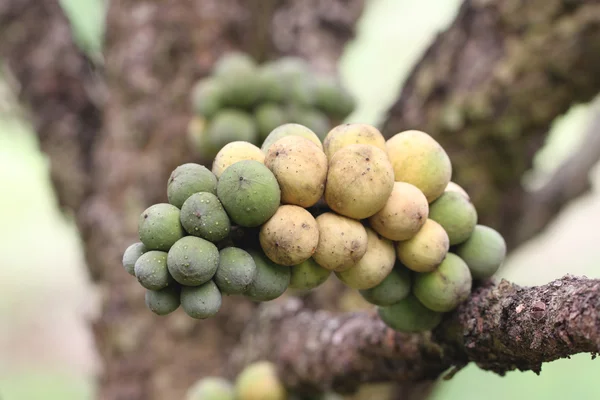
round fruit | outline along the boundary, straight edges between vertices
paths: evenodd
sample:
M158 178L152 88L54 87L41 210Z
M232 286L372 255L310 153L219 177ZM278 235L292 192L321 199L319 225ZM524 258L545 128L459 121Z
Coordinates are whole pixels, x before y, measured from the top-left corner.
M227 379L220 377L215 377L209 376L198 381L188 389L184 400L235 400L235 393L233 385Z
M386 144L385 139L379 130L373 126L367 124L357 123L349 123L336 126L328 132L324 140L323 145L325 153L329 159L340 149L352 144L366 144L373 145L385 151L386 151Z
M425 307L415 296L411 294L407 297L399 302L389 306L378 307L378 313L383 322L388 326L394 330L402 332L412 333L428 331L436 327L441 322L443 313L433 311Z
M124 268L130 275L135 276L134 266L139 257L147 251L143 243L140 242L129 245L123 254L122 263Z
M210 142L207 130L207 123L204 118L195 116L191 118L188 124L187 134L190 144L201 159L210 160L217 154L218 149L213 146Z
M287 392L279 378L274 364L267 361L258 361L246 366L239 374L235 383L235 391L237 400L285 400L287 397Z
M448 234L450 246L455 245L463 242L470 237L477 223L478 217L475 207L464 195L458 192L447 191L431 204L429 210L429 218L439 223Z
M292 266L300 263L311 257L315 251L319 240L319 232L317 224L314 217L305 209L301 207L293 205L284 205L279 207L275 214L260 228L259 238L260 244L266 256L275 263L286 266Z
M235 141L227 144L218 152L213 162L212 169L213 174L218 178L219 178L225 169L230 166L239 161L246 160L255 160L259 162L264 163L265 154L256 146L250 142L240 141Z
M256 274L244 295L256 301L270 301L282 295L288 287L290 282L291 272L290 267L275 264L259 250L248 250L256 265Z
M427 219L424 225L415 236L408 240L398 242L396 246L398 259L407 267L412 270L418 272L426 272L433 271L444 259L449 249L449 239L447 234L441 225L431 219Z
M348 91L338 82L334 79L326 77L320 77L316 80L315 87L315 100L316 106L328 114L341 119L345 118L353 111L356 106L356 101Z
M178 240L184 236L185 232L180 222L180 211L175 205L164 203L160 203L151 206L144 211L140 216L138 224L139 239L143 243L147 250L155 250L168 251L171 246Z
M287 86L285 81L277 69L270 63L266 63L261 65L257 73L257 79L259 80L262 91L262 100L266 102L278 103L283 102L286 96Z
M232 221L243 227L256 227L261 225L269 219L277 210L280 204L281 192L275 176L264 164L255 160L244 160L235 163L223 171L217 185L217 195Z
M299 57L293 56L287 56L279 58L275 61L271 62L269 65L276 70L285 82L292 82L301 79L305 78L310 73L307 62L303 59Z
M301 108L293 111L290 117L293 122L300 124L307 127L317 134L320 140L324 139L327 133L330 129L330 125L329 118L325 114L318 110L309 108Z
M289 287L293 289L306 290L311 290L321 285L327 280L331 273L331 271L320 266L311 257L309 259L291 268L291 278Z
M189 316L196 319L205 319L214 316L220 309L222 302L222 296L216 284L211 279L209 281L199 286L183 286L181 290L181 305L185 313Z
M229 106L245 108L250 107L257 103L261 96L262 90L261 84L255 62L249 55L239 52L232 52L221 57L214 66L214 74L221 86L221 90L222 104Z
M363 257L351 268L342 272L336 272L337 277L348 286L354 289L361 290L370 289L380 284L391 272L396 261L396 256L393 242L379 235L370 228L366 228L368 239L367 251Z
M269 150L270 146L280 139L287 136L300 136L310 140L318 146L322 151L323 147L319 138L313 131L306 127L302 125L293 123L288 123L279 126L269 133L269 134L264 141L260 149L266 154Z
M450 181L447 186L445 190L445 192L451 191L453 192L457 192L463 194L466 198L470 200L470 197L466 190L459 185L454 182Z
M282 107L273 103L265 103L257 107L254 114L260 137L260 140L264 141L271 131L288 122L288 118Z
M219 251L219 265L213 279L216 284L222 293L229 295L243 294L256 276L257 267L251 255L243 249L234 247L227 247Z
M336 214L332 212L327 212L318 216L316 219L319 231L319 240L316 251L313 255L313 259L322 267L332 271L343 271L352 267L363 257L367 250L368 237L364 226L359 222L353 219Z
M274 174L281 190L281 203L292 204L307 208L313 206L322 198L325 186L325 180L327 176L327 158L321 149L308 139L298 136L287 136L278 140L269 148L264 163Z
M309 76L305 76L305 77L298 79L293 80L289 82L288 91L287 93L288 101L293 104L302 107L309 107L313 105L316 99L315 85L313 79Z
M250 114L236 109L223 109L211 120L207 128L207 133L209 142L212 147L219 149L223 148L228 143L236 141L246 141L252 143L258 143L258 132L254 120Z
M197 82L192 89L191 100L193 109L195 114L208 118L212 118L222 106L221 101L222 98L221 87L215 79L207 78Z
M420 230L427 220L429 213L429 205L425 196L418 188L411 184L404 182L395 182L393 186L393 190L384 207L368 219L370 226L381 235L391 240L398 241L407 240L413 237Z
M148 251L138 258L134 266L135 275L142 287L151 290L159 290L165 288L171 284L173 280L168 271L167 264L167 252L153 250L152 251Z
M180 216L182 225L187 232L191 235L197 236L212 242L217 242L224 239L229 235L230 229L230 221L228 216L219 200L214 194L206 192L200 192L192 195L185 201L181 209Z
M416 186L424 193L430 203L436 199L443 193L451 178L452 172L452 167L450 159L440 144L428 134L417 130L408 130L395 135L386 142L387 151L393 167L396 181L407 182Z
M235 75L252 71L256 68L256 64L252 57L246 53L238 51L231 51L219 57L215 63L213 69L213 75L226 78Z
M404 299L410 294L411 288L411 281L410 270L401 265L397 265L384 280L379 284L371 289L361 290L360 293L364 299L373 304L381 306L388 306L396 303Z
M355 144L343 148L336 152L330 161L325 192L325 201L333 211L345 216L356 219L363 219L372 216L384 207L393 189L394 183L394 172L385 152L373 145Z
M198 286L203 284L210 280L214 275L217 269L219 261L219 252L217 248L213 243L201 238L193 236L186 236L174 244L169 251L167 262L169 272L178 283L188 286Z
M193 163L187 163L177 167L171 174L168 181L167 192L169 203L180 209L183 204L192 194L200 192L208 192L216 195L217 177L208 169L205 166Z
M160 290L147 290L145 294L145 303L148 309L149 309L154 313L161 316L169 314L176 310L180 305L180 293L181 289L179 285L170 285Z
M491 277L497 271L504 261L507 249L505 240L500 233L490 227L482 225L477 225L471 235L465 242L458 246L456 252L467 264L474 279L482 279Z

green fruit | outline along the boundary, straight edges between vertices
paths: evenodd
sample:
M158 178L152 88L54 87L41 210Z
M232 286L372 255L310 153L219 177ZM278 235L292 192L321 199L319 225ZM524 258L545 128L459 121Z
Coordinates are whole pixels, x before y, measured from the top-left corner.
M138 231L140 240L148 250L155 250L168 251L171 246L178 240L184 236L185 232L180 222L180 210L176 207L170 204L164 203L160 203L151 206L144 211L140 216L138 224Z
M307 108L294 110L291 116L291 121L305 126L315 132L321 141L324 140L327 134L331 130L331 125L327 116L319 110Z
M410 333L428 331L436 327L441 322L443 314L429 309L419 302L420 301L412 294L404 299L392 305L388 306L378 307L378 313L383 322L392 329L397 331Z
M228 216L220 202L214 194L206 192L192 194L184 203L181 209L180 217L182 225L187 232L191 235L197 236L212 242L217 242L224 239L229 235L230 229L230 221Z
M208 192L216 195L217 178L209 169L202 165L193 163L187 163L177 167L172 172L169 178L167 188L168 202L176 207L181 208L183 204L192 194L200 192Z
M447 233L449 238L449 242L451 246L461 243L468 239L471 235L477 223L478 218L476 210L474 206L463 194L452 191L446 191L429 206L429 218L439 223Z
M280 204L281 192L276 179L272 172L263 163L253 160L244 160L233 164L223 171L217 185L217 195L232 221L243 227L256 227L267 221L277 210Z
M257 78L260 83L262 94L262 100L266 102L279 103L283 102L285 99L287 91L287 84L281 74L272 63L264 63L259 69L257 73Z
M280 379L277 373L276 367L273 363L266 361L260 361L247 365L239 374L235 383L236 400L286 400L287 396L287 392Z
M170 275L167 266L167 252L153 250L152 251L148 251L139 257L135 264L135 275L142 287L151 290L159 290L167 287L173 282L173 278Z
M208 124L203 117L198 117L196 116L191 119L188 124L187 134L188 140L190 144L201 159L206 160L212 159L217 153L219 149L216 148L210 143L206 125Z
M301 79L309 75L310 71L307 62L303 59L299 57L291 56L286 56L280 58L275 61L271 62L269 65L276 70L279 75L285 82L289 82Z
M288 117L282 107L273 103L265 103L256 108L254 115L258 129L261 141L264 141L271 131L288 122Z
M338 82L334 79L326 77L321 77L316 80L315 87L315 105L324 112L340 119L346 118L356 107L356 101L348 91Z
M288 97L288 101L297 106L305 108L311 107L315 103L316 97L316 93L315 89L314 80L309 76L308 76L290 81L289 86Z
M306 127L302 125L293 123L287 123L279 126L270 133L264 141L260 149L267 155L270 146L280 139L287 136L301 136L306 138L310 140L318 146L322 151L323 149L322 143L319 138L313 131Z
M331 271L320 266L311 257L303 262L292 267L291 270L291 277L289 287L293 289L306 290L311 290L321 285L327 280L331 273Z
M208 77L197 82L192 89L191 100L194 113L207 118L212 118L218 111L221 107L222 97L222 92L221 85L214 79Z
M474 279L482 279L491 277L497 271L504 261L507 249L505 240L500 233L490 227L482 225L477 225L469 238L463 243L457 247L456 254L462 258L467 264Z
M231 382L221 377L215 377L209 376L198 381L188 389L184 400L235 400L235 395L234 388Z
M147 251L143 243L139 242L130 245L123 253L122 262L124 268L130 275L135 276L134 268L135 264L139 257Z
M238 74L252 71L256 68L256 64L252 57L246 53L239 51L231 51L218 58L213 67L213 75L220 77L229 77Z
M177 309L180 305L180 295L181 287L174 284L160 290L147 290L145 294L145 303L148 309L149 309L154 313L161 316L169 314Z
M291 271L290 267L278 265L266 257L262 251L256 250L250 250L249 252L255 262L257 270L253 280L244 294L253 300L258 301L270 301L280 296L285 292L289 285L291 276Z
M189 316L196 319L205 319L214 316L220 309L222 302L222 295L215 283L211 279L209 281L199 286L183 286L181 292L181 305L185 313Z
M207 129L208 140L211 146L215 148L220 149L230 142L239 141L246 141L254 144L258 142L258 132L254 120L250 114L239 110L231 109L222 109L210 122Z
M213 277L217 269L219 261L219 252L216 246L207 240L193 236L186 236L175 243L168 252L167 266L170 273L177 282L183 285L190 286L196 286L204 284Z
M467 299L471 291L472 285L472 277L469 269L466 263L458 256L452 253L448 253L443 261L434 272L416 274L414 279L413 290L414 295L418 298L421 303L431 310L439 312L448 312L453 310L461 303Z
M360 293L364 299L373 304L381 306L388 306L396 303L404 299L410 294L411 282L410 270L409 270L400 264L395 266L391 273L378 285L370 289L360 291Z
M223 106L228 106L245 108L250 107L258 101L262 93L262 87L255 62L249 55L239 52L233 52L225 55L220 58L215 65L214 70L214 75L221 87L221 97Z
M251 255L243 249L234 247L228 247L220 250L219 266L213 279L222 293L229 295L236 295L244 293L255 278L257 269L256 265Z

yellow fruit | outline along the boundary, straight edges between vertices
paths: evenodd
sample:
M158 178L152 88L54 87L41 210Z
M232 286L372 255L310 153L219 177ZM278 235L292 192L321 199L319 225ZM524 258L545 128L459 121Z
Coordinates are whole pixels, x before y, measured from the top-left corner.
M237 400L287 400L287 392L283 384L278 376L276 368L274 364L268 361L258 361L245 367L238 376L235 383L235 391Z
M334 153L345 146L353 144L368 144L373 145L385 151L386 151L385 139L379 130L371 125L358 123L350 123L339 125L330 130L323 142L324 152L330 160Z
M459 185L454 182L450 181L447 186L445 190L446 192L448 191L452 191L457 192L463 195L468 199L470 200L470 197L466 190Z
M259 148L250 142L242 141L235 141L227 144L218 152L213 162L212 169L213 174L218 178L227 167L239 161L246 160L253 160L264 163L265 154Z
M408 240L398 242L396 246L398 259L408 268L417 272L429 272L435 270L439 264L443 261L449 249L449 239L447 233L440 224L428 218L424 225L415 236Z

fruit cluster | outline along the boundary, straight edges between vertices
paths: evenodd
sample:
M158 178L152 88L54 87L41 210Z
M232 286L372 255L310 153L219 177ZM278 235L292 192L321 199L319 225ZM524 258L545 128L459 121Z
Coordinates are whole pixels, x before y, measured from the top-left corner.
M225 144L235 141L244 141L259 145L273 129L285 123L297 123L306 126L323 138L333 125L346 118L355 109L355 101L335 77L315 74L303 59L295 57L285 57L258 65L248 54L238 51L224 54L215 63L211 76L198 80L191 91L191 103L195 115L190 122L188 132L194 146L201 157L210 161Z
M216 314L221 305L222 295L244 295L256 301L270 301L280 296L289 288L311 290L325 282L332 272L348 287L358 290L365 299L378 307L381 319L394 330L412 332L432 329L441 321L442 313L452 311L469 296L473 280L491 277L503 262L506 251L505 239L492 228L478 224L477 212L467 193L451 180L452 166L448 155L438 142L424 132L413 130L398 133L386 141L374 126L356 123L339 125L330 130L322 142L310 128L297 124L284 124L274 129L266 138L261 149L249 142L237 141L225 145L216 155L211 170L199 164L184 164L173 170L167 185L168 203L152 205L141 214L139 222L140 243L133 244L124 252L123 265L147 289L146 304L153 312L164 316L180 306L193 318L207 318Z

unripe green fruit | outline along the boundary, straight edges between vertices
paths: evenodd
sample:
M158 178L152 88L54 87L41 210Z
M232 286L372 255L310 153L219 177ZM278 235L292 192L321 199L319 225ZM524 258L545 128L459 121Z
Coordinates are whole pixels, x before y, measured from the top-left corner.
M439 223L447 233L449 238L449 242L451 246L461 243L468 239L471 235L477 223L478 217L477 212L473 204L462 193L451 191L446 191L436 200L429 206L429 218Z
M287 93L287 85L280 73L271 63L266 63L261 65L257 73L257 79L259 80L262 91L262 100L271 103L280 103L284 101Z
M262 251L256 250L248 250L255 263L257 268L255 276L244 295L256 301L270 301L282 295L288 287L290 282L291 272L290 267L274 264Z
M266 154L271 146L273 144L280 139L287 136L301 136L312 141L314 143L322 150L323 148L322 144L319 138L313 131L306 127L302 125L293 123L288 123L278 126L275 130L271 131L261 146L261 150Z
M218 182L217 189L217 195L232 221L237 224L244 227L257 227L266 222L277 210L280 204L281 192L275 176L264 164L254 160L245 160L235 163L224 170Z
M134 266L139 257L147 251L145 247L142 242L138 242L132 244L124 251L122 259L122 263L124 268L130 275L135 276Z
M236 142L231 142L224 146L217 154L213 162L212 171L218 179L225 169L239 161L248 160L253 160L264 163L265 155L259 148L250 142L240 141L234 141Z
M477 225L469 238L457 247L456 252L467 264L474 279L481 279L488 278L495 274L504 261L506 254L506 243L502 235L492 228L484 225Z
M192 90L191 100L193 109L195 114L208 118L212 118L222 106L222 89L218 82L214 79L210 78L206 78L199 81L195 84Z
M208 139L211 146L215 148L220 149L230 142L239 141L246 141L254 144L258 142L258 131L255 122L251 115L243 111L235 109L223 109L217 113L208 125L207 130Z
M168 251L173 244L186 234L180 222L180 210L176 207L170 204L164 203L160 203L151 206L144 211L140 216L138 224L138 231L140 240L148 250L155 250Z
M324 139L331 128L331 125L328 117L322 112L316 109L308 108L301 108L293 110L289 119L294 122L305 126L315 132L321 141Z
M431 219L427 219L419 231L410 239L403 241L397 242L396 249L398 258L405 266L414 271L419 272L426 272L433 271L444 259L449 249L449 239L447 234L441 225Z
M246 72L241 72L235 75L219 78L219 82L222 88L221 97L222 95L222 103L227 107L233 107L237 108L250 109L260 101L262 96L262 83L259 79L257 71L250 71Z
M292 267L291 270L291 278L289 287L293 289L304 290L311 290L321 285L327 280L331 273L331 271L322 267L311 258L303 262Z
M291 56L286 56L278 59L270 63L270 67L274 68L277 72L284 80L284 82L290 82L298 80L308 76L310 72L308 66L307 62L303 59L299 57Z
M230 221L228 216L219 200L214 194L206 192L202 192L193 194L186 200L181 209L180 218L184 229L191 235L197 236L212 242L217 242L226 238L230 232Z
M421 332L431 330L437 326L442 320L442 313L433 311L421 304L417 298L412 294L404 299L392 305L388 306L378 307L378 313L383 322L392 329L397 331L411 333Z
M310 107L315 103L316 99L316 94L315 90L314 81L308 76L307 76L300 79L292 80L289 85L288 100L293 104L297 105L301 107Z
M204 284L213 277L217 269L219 261L219 252L216 246L212 243L204 239L193 236L186 236L174 244L169 251L167 262L169 272L178 283L188 286L196 286Z
M189 316L196 319L205 319L216 315L222 304L222 295L215 283L211 279L209 281L199 286L183 286L181 290L181 305L185 313Z
M174 169L169 178L167 188L167 194L169 203L180 209L184 203L192 194L200 192L208 192L216 195L217 178L209 169L202 165L191 163L186 163Z
M417 274L414 279L413 290L414 295L418 298L421 303L431 310L439 312L448 312L453 310L461 303L467 299L471 291L472 285L472 279L471 274L467 265L460 257L452 253L448 253L443 261L435 271L425 273Z
M174 284L172 284L158 291L152 290L147 290L145 294L145 303L148 309L149 309L154 313L161 316L169 314L176 310L180 305L180 298L181 286Z
M238 400L286 400L287 396L287 392L278 375L274 364L267 361L258 361L247 366L241 371L236 380L235 385L236 396Z
M260 140L263 142L270 133L279 126L288 122L288 118L282 107L273 103L265 103L257 107L254 114L259 133Z
M148 251L139 257L135 264L135 275L142 287L151 290L160 290L173 283L173 279L168 272L167 263L167 252L153 250L152 251Z
M220 56L215 63L213 67L213 75L226 78L235 75L252 71L256 68L256 63L251 56L246 53L239 51L231 51Z
M411 281L410 270L398 263L386 278L378 285L370 289L361 290L360 293L364 299L373 304L381 306L388 306L396 303L404 299L410 294L411 286Z
M219 265L213 279L222 293L229 295L236 295L244 293L255 278L257 271L256 265L252 257L249 253L242 249L234 247L227 247L219 251Z
M315 105L326 113L338 118L342 119L348 116L353 111L356 106L356 101L348 91L337 81L329 77L319 77L316 82L315 87Z
M195 116L191 118L188 124L187 133L188 141L200 158L204 160L210 160L216 155L219 149L216 148L210 143L207 128L207 121L202 117Z
M186 394L185 400L236 400L234 388L231 382L221 377L205 377L197 382L189 388Z
M450 191L459 193L463 195L470 201L470 197L466 190L456 183L451 181L450 181L447 186L445 190L445 192L446 192Z

